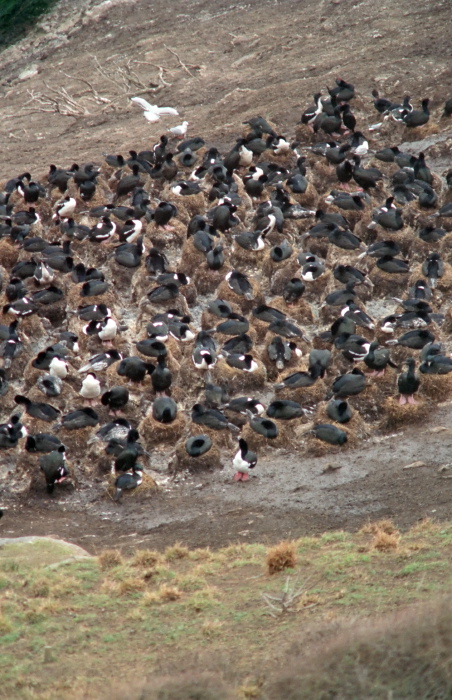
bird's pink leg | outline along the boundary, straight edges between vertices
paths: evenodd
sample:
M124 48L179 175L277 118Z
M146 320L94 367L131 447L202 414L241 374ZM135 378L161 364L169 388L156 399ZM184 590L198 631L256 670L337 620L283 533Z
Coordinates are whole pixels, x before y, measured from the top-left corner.
M385 375L385 371L384 369L380 371L373 370L372 372L368 373L368 376L379 377L381 377Z
M406 396L401 394L399 397L399 404L402 405L406 404L407 402L407 398Z

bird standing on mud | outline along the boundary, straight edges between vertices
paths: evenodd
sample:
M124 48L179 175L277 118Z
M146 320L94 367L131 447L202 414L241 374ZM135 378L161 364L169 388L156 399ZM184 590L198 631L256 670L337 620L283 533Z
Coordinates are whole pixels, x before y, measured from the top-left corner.
M256 454L248 448L248 442L241 437L239 440L239 449L233 460L233 467L237 470L233 478L236 481L249 481L249 472L256 466L258 458Z

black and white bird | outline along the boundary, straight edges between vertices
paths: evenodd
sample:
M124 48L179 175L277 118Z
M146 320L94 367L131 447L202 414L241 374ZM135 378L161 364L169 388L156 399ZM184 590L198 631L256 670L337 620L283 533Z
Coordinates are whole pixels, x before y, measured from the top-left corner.
M37 384L38 387L46 396L51 397L60 396L62 389L62 381L59 377L53 376L49 374L46 374L38 377Z
M117 477L114 484L115 490L114 500L119 502L124 491L136 489L142 483L143 477L143 468L139 465L135 464L131 473L124 473Z
M113 340L116 336L117 330L117 323L111 316L107 316L101 321L92 320L83 328L83 332L87 335L97 335L105 346L111 346Z
M104 216L98 224L91 228L89 235L89 240L92 242L102 243L103 241L107 241L112 238L116 230L116 224L109 219L111 218Z
M89 361L78 370L79 373L88 372L98 372L107 369L111 365L123 359L123 355L116 350L112 349L100 354L97 354L90 358Z
M76 207L76 199L70 196L66 196L65 198L61 200L56 204L55 211L53 218L58 224L61 219L66 218L70 218L74 214Z
M48 494L52 494L54 490L55 484L59 484L65 481L69 475L69 471L66 464L65 453L65 449L64 445L60 445L57 449L50 452L40 457L39 462L41 471L44 472Z
M233 466L236 471L233 477L234 481L248 481L250 470L256 466L258 458L256 454L248 448L248 444L245 439L241 438L239 440L239 449L233 460Z
M118 231L119 239L121 243L134 243L139 237L141 233L142 229L142 222L138 219L128 219L124 224Z
M193 422L199 425L202 425L213 430L221 430L228 429L234 432L238 432L240 428L229 422L225 415L220 411L216 409L208 408L198 403L193 406L191 416Z

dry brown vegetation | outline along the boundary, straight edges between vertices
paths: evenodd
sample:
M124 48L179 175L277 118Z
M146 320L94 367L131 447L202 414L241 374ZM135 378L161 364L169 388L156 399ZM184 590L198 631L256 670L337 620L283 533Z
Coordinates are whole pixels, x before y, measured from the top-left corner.
M272 682L263 696L268 700L326 700L331 697L343 700L355 700L359 698L386 700L391 697L400 700L412 700L416 698L434 698L438 700L448 700L452 694L452 600L448 598L421 609L406 610L396 615L389 615L379 620L368 620L358 624L344 626L337 636L335 641L325 649L325 642L305 659L302 646L286 661L288 667L277 680Z
M123 563L123 559L120 552L114 549L106 550L99 555L98 559L101 569L108 569L116 567Z
M285 569L294 567L296 563L296 551L294 542L284 541L277 545L276 545L270 549L267 555L266 563L267 569L269 574L274 574L282 571Z
M305 642L291 641L291 651L274 675L270 682L249 679L234 691L221 678L221 673L202 673L199 668L212 666L210 655L202 655L191 671L171 677L156 677L135 689L130 687L113 695L113 700L227 700L231 699L282 700L358 700L386 700L393 697L402 700L426 699L449 700L452 692L452 599L445 598L425 607L409 609L377 619L368 619L360 623L345 622L335 626L334 642L329 641L330 635L325 627L318 635L319 641L306 652Z
M136 550L133 560L133 565L137 567L151 567L155 566L162 556L156 551L152 550Z

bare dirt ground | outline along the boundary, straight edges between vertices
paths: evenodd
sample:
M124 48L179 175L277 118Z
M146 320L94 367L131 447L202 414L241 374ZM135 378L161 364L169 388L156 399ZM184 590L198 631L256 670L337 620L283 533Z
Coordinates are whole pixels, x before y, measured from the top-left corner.
M102 151L118 152L149 147L161 133L161 124L148 124L139 110L124 97L114 103L116 111L101 111L108 105L80 100L92 115L78 118L36 111L37 101L25 105L33 92L58 97L47 88L65 88L74 97L85 91L88 86L61 73L89 80L101 96L112 99L127 91L125 83L111 67L130 65L145 86L160 85L144 95L160 104L176 105L182 117L189 119L191 135L200 134L216 145L231 145L243 119L260 114L274 120L284 134L291 135L302 110L319 87L324 92L338 74L355 84L373 122L378 115L371 108L370 90L375 87L388 97L401 97L405 92L418 99L429 97L438 111L452 91L451 48L447 30L450 8L447 0L430 3L337 0L265 1L232 4L225 1L189 0L182 5L161 0L152 3L123 0L104 3L86 0L76 3L62 3L53 22L45 19L44 30L2 54L0 72L2 130L4 135L0 178L28 168L47 170L48 162L100 161ZM38 73L25 81L16 80L23 70L31 65ZM141 86L128 83L129 97L137 94ZM113 79L102 76L96 69L97 60ZM159 78L159 65L164 69L165 86Z
M379 119L371 104L370 91L376 86L385 96L399 98L409 92L417 102L429 96L437 118L447 97L452 94L452 75L449 2L421 3L335 0L232 3L189 0L182 4L117 1L103 4L87 2L66 3L44 21L43 28L0 55L0 116L2 136L1 180L27 170L43 175L51 162L66 167L75 161L102 162L102 152L121 153L150 147L163 132L161 124L149 124L128 98L139 93L153 103L174 105L190 123L190 135L202 134L208 144L225 148L232 145L244 119L260 114L272 120L286 136L292 136L301 112L316 90L333 84L336 74L357 85L357 102L369 125ZM279 452L260 460L256 477L247 484L231 484L229 471L194 476L167 483L162 491L145 504L128 499L119 507L87 481L75 492L51 501L36 497L6 500L6 515L1 522L3 535L54 534L95 551L111 545L163 547L177 539L192 546L220 546L232 541L268 541L335 528L356 528L369 519L391 517L403 528L424 517L450 518L450 470L437 471L450 460L452 405L444 405L420 426L410 426L397 435L378 437L340 455L300 461L296 454ZM403 466L420 459L428 466L403 470ZM60 99L62 86L77 104ZM340 464L342 468L322 474L328 463ZM444 168L448 158L442 153L438 168ZM87 114L62 115L69 108ZM49 102L48 98L57 99L59 114ZM446 428L441 432L430 432L438 426ZM27 68L33 75L24 79Z
M220 547L236 541L270 543L302 534L318 534L330 529L356 530L368 521L391 518L403 529L424 518L451 519L450 496L452 469L441 470L449 463L452 444L451 416L452 406L447 404L422 426L422 438L419 440L419 428L411 427L401 433L374 439L361 448L338 455L301 460L294 454L277 451L274 456L260 458L257 475L249 483L233 484L230 470L188 477L165 488L150 500L138 503L131 497L118 506L87 482L76 492L49 501L39 497L10 501L6 517L2 519L2 535L11 537L25 534L57 536L78 544L93 553L110 546L118 546L126 552L136 547L161 549L178 540L190 547ZM422 460L425 466L403 468ZM329 471L329 463L341 468ZM435 432L440 425L444 430Z

